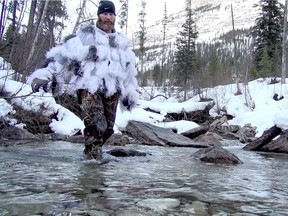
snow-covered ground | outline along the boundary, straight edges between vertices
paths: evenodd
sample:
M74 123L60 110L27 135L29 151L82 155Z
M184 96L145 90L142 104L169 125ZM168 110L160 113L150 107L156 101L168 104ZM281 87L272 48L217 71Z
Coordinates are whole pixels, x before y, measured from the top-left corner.
M235 117L227 123L243 126L247 124L258 127L256 136L260 136L265 130L275 125L284 129L288 129L288 84L269 84L270 79L259 79L249 82L246 88L250 94L245 94L244 84L240 86L243 94L235 96L236 90L236 85L234 84L219 86L209 89L203 89L203 94L207 98L212 98L216 104L210 111L210 115L217 116L218 111L217 108L226 109L228 114ZM202 109L206 106L208 102L199 102L199 95L195 95L187 101L183 102L178 102L179 93L168 92L169 98L157 97L152 100L147 100L149 94L157 95L166 93L159 89L148 87L144 91L140 88L141 97L137 107L130 112L128 111L123 112L118 108L115 126L115 132L120 132L120 129L125 127L130 119L150 123L162 127L177 128L179 133L192 129L198 126L196 123L188 121L180 121L165 123L162 122L168 112L180 112L184 110L187 112ZM36 111L46 107L46 114L58 113L57 120L55 118L49 127L56 133L71 136L84 128L83 121L67 109L56 103L51 93L39 92L33 94L30 86L20 82L12 81L11 76L14 72L7 64L4 70L0 70L0 86L2 91L10 92L13 97L10 103L16 104L24 109ZM0 97L0 117L8 119L8 114L14 112L13 107L5 98ZM284 99L277 101L273 100L273 96L277 93L280 96L284 96ZM159 114L148 112L143 109L150 108L159 112ZM10 119L11 124L19 124L19 126L24 126L14 120ZM2 65L3 61L0 61L0 65Z

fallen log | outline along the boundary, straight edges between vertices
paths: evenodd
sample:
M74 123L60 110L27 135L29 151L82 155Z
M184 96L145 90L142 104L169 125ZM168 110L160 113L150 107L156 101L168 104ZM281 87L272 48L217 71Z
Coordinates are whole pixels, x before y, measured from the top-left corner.
M288 130L284 130L278 138L272 141L263 147L262 150L267 152L282 153L288 154Z
M276 126L274 126L269 129L263 132L263 133L260 137L248 144L242 149L246 150L257 151L261 151L263 147L273 140L275 137L281 134L282 130Z
M208 104L207 104L205 108L202 110L196 110L188 112L183 109L180 113L176 113L172 112L166 114L168 115L164 116L170 121L176 121L183 120L192 121L198 124L202 124L206 122L210 122L209 123L213 121L213 118L210 116L209 111L216 105L214 104L216 103L212 102ZM145 110L151 112L155 113L159 113L159 111L156 111L150 108L145 108Z

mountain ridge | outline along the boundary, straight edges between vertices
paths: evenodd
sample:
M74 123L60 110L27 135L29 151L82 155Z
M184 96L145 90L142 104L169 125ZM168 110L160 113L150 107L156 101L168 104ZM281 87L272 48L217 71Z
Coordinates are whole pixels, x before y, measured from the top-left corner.
M261 9L253 6L257 3L255 0L220 0L208 1L206 0L206 4L200 3L194 7L192 6L195 12L195 16L196 28L198 32L198 37L197 42L210 42L218 38L222 35L232 30L231 5L233 6L233 11L235 23L235 29L247 29L253 26L257 17L258 17ZM178 34L178 32L182 29L182 25L185 21L185 11L184 10L168 15L167 25L166 29L166 43L174 43ZM157 45L162 44L163 34L163 29L162 20L156 20L155 23L147 27L147 47L152 47Z

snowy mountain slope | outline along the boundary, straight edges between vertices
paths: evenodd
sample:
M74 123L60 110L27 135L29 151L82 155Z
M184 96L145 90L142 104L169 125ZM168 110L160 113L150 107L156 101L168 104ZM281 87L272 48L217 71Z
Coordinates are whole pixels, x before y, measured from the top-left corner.
M255 20L259 15L260 11L260 7L255 7L256 4L259 4L260 0L192 0L192 6L195 10L195 18L197 31L199 32L198 38L198 42L205 42L212 41L224 34L232 30L231 6L232 4L235 23L235 29L247 29L255 24ZM168 19L166 40L166 44L173 43L175 42L177 35L182 25L185 21L185 12L183 7L183 10L173 14L168 15ZM157 20L154 24L150 25L147 29L147 47L159 46L159 44L162 44L163 34L163 26L161 20ZM279 0L280 3L284 4L284 0Z

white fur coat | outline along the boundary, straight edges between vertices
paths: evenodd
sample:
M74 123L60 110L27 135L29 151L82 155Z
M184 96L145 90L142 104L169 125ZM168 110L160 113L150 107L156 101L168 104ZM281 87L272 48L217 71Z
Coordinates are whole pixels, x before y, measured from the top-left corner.
M137 90L138 86L136 78L137 72L135 65L135 55L129 48L129 41L127 37L119 32L111 33L107 33L89 23L86 23L81 25L75 37L68 39L64 43L53 48L47 52L46 57L55 60L50 62L47 67L39 69L32 73L28 79L28 83L33 81L34 78L46 79L49 80L56 79L60 95L62 93L75 94L77 89L88 89L91 94L101 90L108 97L119 91L120 93L120 100L127 98L136 105L138 98ZM80 62L80 69L81 73L77 75L74 71L69 71L68 65L73 60ZM92 46L96 47L96 59L92 60L88 57L90 47Z

